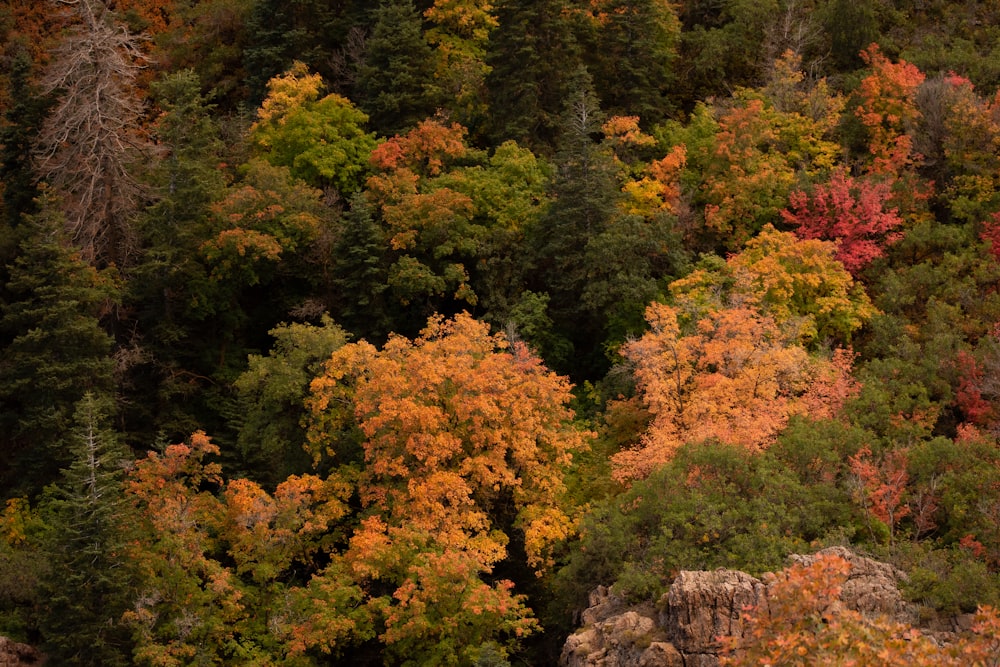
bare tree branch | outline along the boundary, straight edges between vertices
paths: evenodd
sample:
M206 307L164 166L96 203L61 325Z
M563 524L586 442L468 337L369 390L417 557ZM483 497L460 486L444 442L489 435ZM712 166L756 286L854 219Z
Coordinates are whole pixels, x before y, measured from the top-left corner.
M70 8L74 25L56 50L42 81L44 92L57 94L58 100L42 127L35 152L38 174L61 195L69 230L87 260L96 264L127 264L135 249L136 237L129 221L141 200L142 189L130 172L144 145L139 132L143 105L135 90L135 80L147 59L138 46L142 40L115 22L112 14L100 0L53 0L54 4Z

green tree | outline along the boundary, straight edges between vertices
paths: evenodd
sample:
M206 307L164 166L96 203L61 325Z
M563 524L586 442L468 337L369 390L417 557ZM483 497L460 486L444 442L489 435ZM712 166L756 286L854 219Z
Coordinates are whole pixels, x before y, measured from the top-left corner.
M350 81L344 80L344 75L353 76L353 72L338 72L336 53L346 43L351 28L367 26L366 14L370 4L356 0L339 0L335 3L324 0L300 0L290 3L280 0L252 0L246 20L247 41L243 49L244 67L247 74L245 84L249 88L250 102L256 106L266 97L268 81L291 67L295 61L302 61L315 70L319 70L324 79L350 85Z
M311 459L306 452L305 428L302 422L306 414L305 404L310 382L320 374L322 365L334 352L346 343L346 333L324 314L320 326L304 324L283 324L269 331L275 342L268 356L250 355L248 369L237 378L235 386L240 396L240 415L238 443L251 475L273 488L291 475L306 473L310 468Z
M3 184L4 223L9 231L5 235L5 240L0 246L0 259L7 261L12 258L13 242L17 239L13 231L18 225L22 215L36 212L35 200L39 194L31 159L31 154L48 102L31 82L32 62L26 51L18 49L9 66L11 104L4 113L4 122L0 129L0 178Z
M549 155L560 130L560 117L569 98L574 94L573 75L582 63L581 54L565 0L505 0L497 5L498 26L491 36L486 61L491 70L486 79L492 125L491 134L495 143L512 139L540 154Z
M332 190L341 197L348 197L360 188L364 179L369 155L376 145L375 136L363 130L368 118L343 97L335 94L320 98L322 81L320 76L311 74L303 63L297 62L284 74L268 81L268 96L264 101L250 132L250 141L262 156L273 165L288 167L293 175L315 187Z
M114 389L112 340L100 325L100 318L110 312L117 295L111 277L90 268L70 245L62 228L63 218L50 203L42 201L40 214L24 218L19 255L9 268L8 298L0 318L0 328L8 342L0 354L0 418L5 428L1 474L7 494L36 494L73 460L66 445L75 406L87 391L108 396Z
M227 177L218 165L226 159L215 106L201 93L201 83L194 70L181 70L151 83L151 91L161 113L152 129L162 155L145 175L152 200L136 221L142 241L141 258L129 273L126 298L138 332L137 340L125 343L137 353L138 361L128 370L129 389L142 398L131 402L125 415L129 428L141 440L152 440L159 431L178 438L200 426L207 415L198 395L208 382L210 364L203 360L204 347L190 344L192 340L206 341L206 335L191 312L191 302L207 281L206 268L199 261L199 249L212 231L212 204L224 195Z
M129 630L121 621L123 613L130 608L136 594L137 581L125 551L131 519L125 501L123 481L129 454L108 426L109 408L106 401L88 392L81 399L75 412L70 449L72 464L62 472L61 479L46 490L40 509L46 523L44 554L50 566L40 583L42 613L39 622L44 649L51 659L66 664L101 666L130 665L131 643Z
M373 24L370 35L366 41L364 60L357 71L356 100L361 109L369 116L372 128L381 135L388 136L405 132L433 115L437 108L440 94L434 81L435 65L433 53L423 34L420 17L412 0L383 0L373 12Z
M581 41L586 45L585 56L603 109L610 115L638 115L646 128L664 121L672 110L673 100L668 96L676 86L676 65L681 27L674 5L662 0L603 0L591 5L588 29Z

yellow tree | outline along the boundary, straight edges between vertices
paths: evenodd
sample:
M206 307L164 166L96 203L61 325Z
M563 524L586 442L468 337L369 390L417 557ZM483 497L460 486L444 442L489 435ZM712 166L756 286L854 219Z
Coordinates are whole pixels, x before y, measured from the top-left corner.
M767 224L759 235L750 241L740 253L730 256L725 262L716 259L706 262L688 276L673 282L669 287L675 303L688 318L700 318L706 311L738 304L749 305L772 317L782 330L804 345L811 346L823 342L848 343L854 333L877 312L863 288L835 257L839 247L828 241L798 239L793 233L778 231Z

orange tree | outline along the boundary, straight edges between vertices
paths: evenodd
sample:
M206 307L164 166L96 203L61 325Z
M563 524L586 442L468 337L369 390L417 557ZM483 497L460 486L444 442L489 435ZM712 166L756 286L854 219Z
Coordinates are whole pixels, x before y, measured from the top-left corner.
M354 474L363 516L345 551L309 585L312 592L301 600L311 620L302 636L303 648L321 645L329 623L336 623L343 602L333 598L341 581L362 589L360 602L370 613L390 654L422 664L474 659L481 646L526 635L537 628L523 597L512 593L513 583L490 576L496 565L508 558L507 547L512 539L522 544L527 566L539 574L552 564L552 547L573 532L573 521L560 506L564 472L574 452L587 446L588 435L571 425L569 382L548 370L520 343L511 343L465 313L450 320L435 316L416 340L393 335L380 351L364 341L347 345L333 353L323 373L311 383L309 444L317 460L336 455L345 445L344 433L360 434L364 462Z

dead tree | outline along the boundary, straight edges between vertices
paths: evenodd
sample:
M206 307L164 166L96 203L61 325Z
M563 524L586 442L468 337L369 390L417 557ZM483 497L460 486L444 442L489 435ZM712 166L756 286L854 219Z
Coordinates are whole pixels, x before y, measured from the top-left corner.
M101 0L52 0L71 13L71 26L53 55L42 81L44 91L58 98L42 126L35 153L38 174L61 199L69 232L86 260L96 265L127 265L135 250L137 241L130 221L141 200L141 188L132 171L144 147L140 132L143 103L136 90L136 79L146 60L139 46L141 40L116 21L113 14Z

